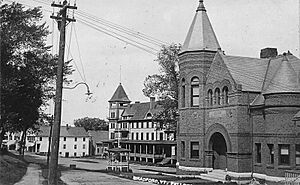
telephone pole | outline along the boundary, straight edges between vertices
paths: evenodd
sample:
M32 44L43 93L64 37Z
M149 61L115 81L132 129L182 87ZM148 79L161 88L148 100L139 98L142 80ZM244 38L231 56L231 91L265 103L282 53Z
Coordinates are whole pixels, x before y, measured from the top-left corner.
M58 161L59 143L60 133L61 117L62 99L63 77L64 58L65 50L65 32L67 20L69 22L75 22L76 20L67 17L67 9L77 9L77 6L70 6L66 0L64 0L62 4L58 4L52 3L51 6L61 8L57 16L52 15L51 18L57 20L58 24L58 27L60 31L59 53L58 62L57 74L56 85L55 103L54 116L54 121L52 131L52 139L50 159L49 168L48 181L48 185L57 185L58 181L57 170L58 172Z

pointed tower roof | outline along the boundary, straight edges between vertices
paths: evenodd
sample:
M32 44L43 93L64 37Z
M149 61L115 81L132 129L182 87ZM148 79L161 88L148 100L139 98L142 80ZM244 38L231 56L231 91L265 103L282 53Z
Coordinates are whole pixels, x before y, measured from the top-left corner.
M285 53L282 60L282 61L276 72L273 77L269 85L263 94L283 93L300 93L300 86L297 74L288 60L288 59Z
M113 95L111 99L110 98L109 102L131 102L128 97L121 83L120 83Z
M194 18L190 27L184 43L182 47L182 52L188 51L205 50L212 51L216 51L220 49L221 48L219 44L211 24L210 22L203 3L203 0L199 0L199 5L196 11Z

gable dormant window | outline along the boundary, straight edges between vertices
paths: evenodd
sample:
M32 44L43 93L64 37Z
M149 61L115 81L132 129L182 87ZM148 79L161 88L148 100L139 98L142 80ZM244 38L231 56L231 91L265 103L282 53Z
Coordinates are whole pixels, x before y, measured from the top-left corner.
M224 89L222 91L223 95L223 104L225 104L225 105L229 104L228 93L228 87L226 86L222 88Z
M211 89L209 89L208 92L208 105L211 106L213 105L213 93Z
M288 144L280 144L278 145L279 149L279 165L289 165L290 163L290 148Z
M220 94L220 90L221 89L217 88L215 90L215 103L216 105L220 105L221 101L220 102L221 99Z
M199 78L195 77L193 77L191 83L191 106L199 106L199 97L200 93L199 88Z
M185 83L185 79L182 79L181 95L181 106L184 107L185 107L185 92L186 94L185 90L186 84Z

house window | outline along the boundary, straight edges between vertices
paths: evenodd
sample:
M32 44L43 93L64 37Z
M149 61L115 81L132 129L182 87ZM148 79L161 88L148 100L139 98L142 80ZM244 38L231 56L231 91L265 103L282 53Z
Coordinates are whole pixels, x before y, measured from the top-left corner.
M200 93L199 88L199 78L195 77L193 79L192 77L191 86L191 106L199 106L199 97Z
M213 93L211 89L209 89L208 92L208 105L211 106L213 105Z
M256 163L261 163L261 143L255 143L255 147L256 159Z
M190 155L191 153L191 158L194 159L198 159L199 157L199 142L191 142L191 150L190 148L191 152Z
M85 156L85 152L84 151L82 155Z
M290 152L289 145L285 144L281 144L277 146L279 146L279 165L289 165L290 163Z
M296 165L299 166L300 166L300 144L296 144L296 153L295 151L296 157Z
M141 127L139 128L143 128L143 122L140 122Z
M74 149L77 149L77 145L74 145Z
M66 141L66 137L64 137L64 141Z
M131 139L134 140L134 133L131 134Z
M85 139L87 138L83 137L83 142L85 142Z
M154 133L151 133L151 139L154 140Z
M63 149L66 149L66 144L64 144L63 147Z
M149 133L146 133L146 140L149 140Z
M27 136L27 140L30 142L33 142L34 140L34 136Z
M160 133L160 140L163 140L163 133Z
M182 107L185 107L185 92L186 94L185 90L186 84L185 83L185 79L182 79L181 95L181 103Z
M74 154L75 158L77 155L76 151Z
M139 133L136 133L136 140L140 139L139 138Z
M86 147L85 143L84 145L83 143L83 149L87 148Z
M268 153L269 151L269 162L268 160L269 164L274 164L274 145L273 144L269 144L267 145L269 150Z
M149 122L146 122L146 128L149 128Z
M215 90L215 103L216 105L220 105L220 90L221 89L217 88Z
M141 133L141 137L140 140L143 140L143 133Z
M223 104L226 104L224 105L229 104L228 92L228 88L229 87L225 86L222 91L223 91Z
M42 137L40 137L40 141L42 141Z
M77 142L77 137L74 138L75 142Z
M184 158L185 158L185 142L183 141L181 141L181 157Z
M116 117L116 113L115 112L111 112L111 118L115 118Z
M111 139L115 139L115 134L113 133L111 133Z

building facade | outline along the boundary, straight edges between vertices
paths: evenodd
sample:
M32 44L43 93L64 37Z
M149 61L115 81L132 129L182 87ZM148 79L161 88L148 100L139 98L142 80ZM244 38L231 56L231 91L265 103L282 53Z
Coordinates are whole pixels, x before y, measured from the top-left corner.
M62 157L81 157L89 155L89 152L90 138L88 134L83 127L73 127L66 125L68 126L61 126L60 130L59 149L59 156ZM45 155L48 153L49 141L50 131L50 127L48 126L40 126L40 131L36 134L35 139L36 143L35 147L35 152L39 154Z
M154 98L150 98L150 102L145 102L143 103L137 102L130 104L130 101L126 94L122 85L120 84L109 102L110 106L110 111L109 119L110 123L109 130L109 138L111 143L111 147L122 147L130 150L130 160L134 161L155 163L159 162L168 163L175 163L176 157L176 145L174 131L167 131L159 120L154 119L155 114L162 110L162 108ZM114 115L120 115L117 117Z
M177 172L181 174L187 174L211 171L213 169L222 169L241 174L261 174L267 176L284 176L285 170L300 170L300 129L297 117L300 110L300 86L299 82L300 60L289 52L279 56L276 49L268 48L261 50L261 58L255 58L225 55L221 48L208 17L203 1L201 0L198 7L179 56L180 85L179 110L180 114L177 137L177 153L178 159Z

